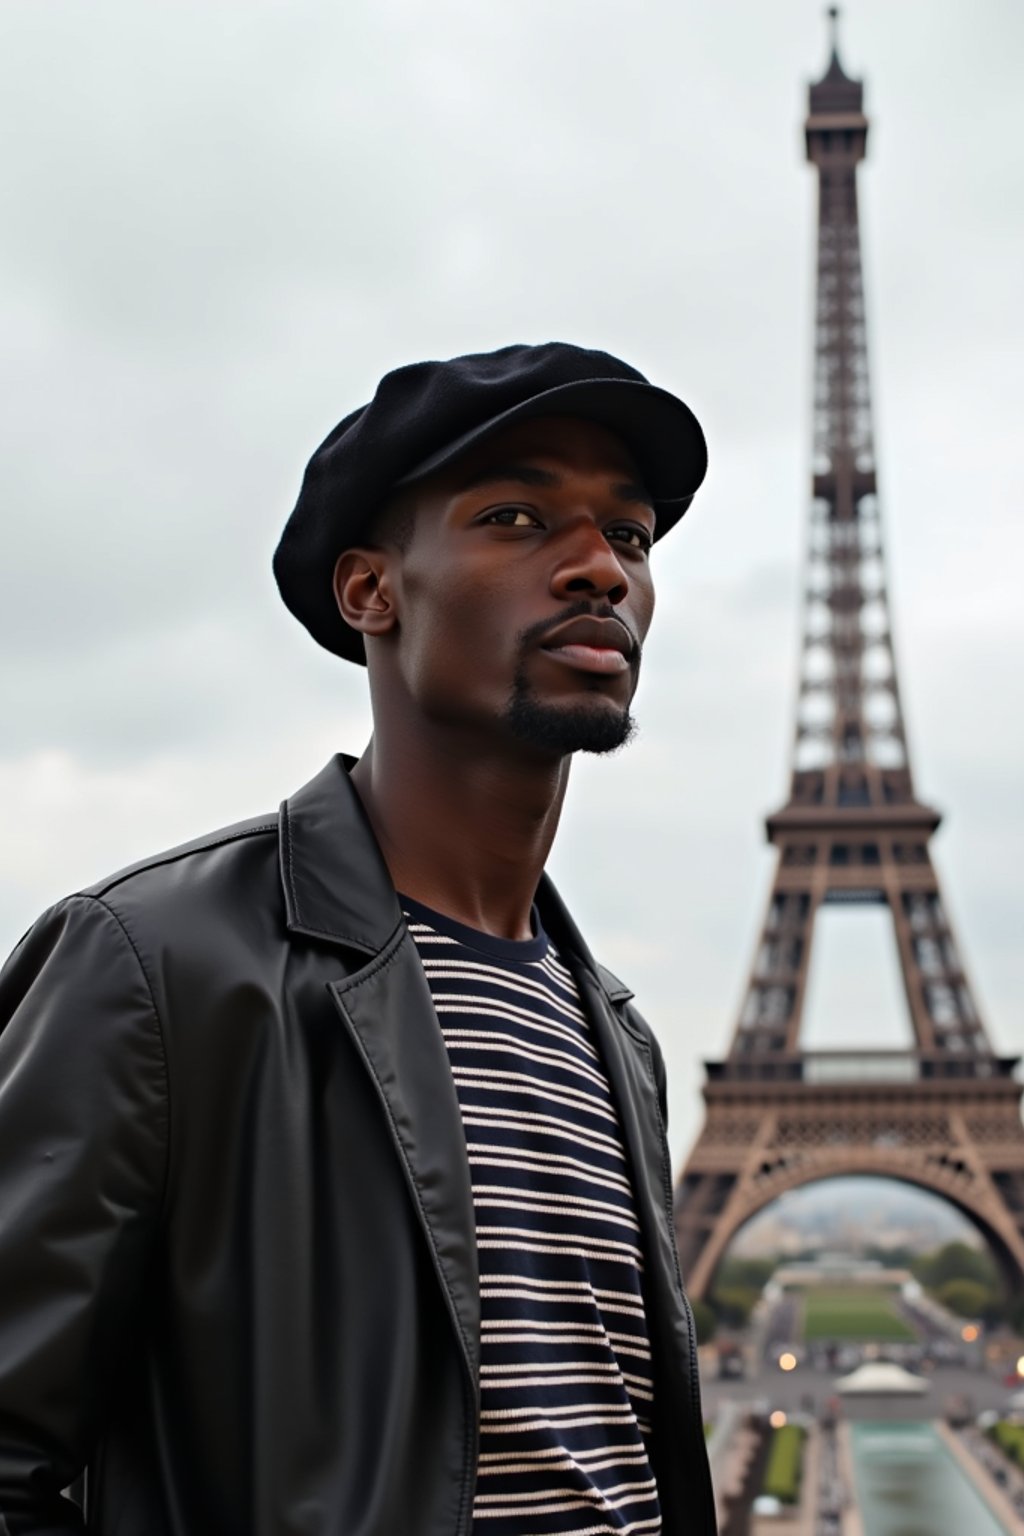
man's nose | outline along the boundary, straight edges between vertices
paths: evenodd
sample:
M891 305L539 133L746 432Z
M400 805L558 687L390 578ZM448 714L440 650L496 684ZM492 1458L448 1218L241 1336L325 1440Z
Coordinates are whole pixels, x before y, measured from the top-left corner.
M589 520L581 520L563 532L551 582L553 595L562 598L590 595L601 597L613 604L622 602L629 590L629 582L615 550L599 527Z

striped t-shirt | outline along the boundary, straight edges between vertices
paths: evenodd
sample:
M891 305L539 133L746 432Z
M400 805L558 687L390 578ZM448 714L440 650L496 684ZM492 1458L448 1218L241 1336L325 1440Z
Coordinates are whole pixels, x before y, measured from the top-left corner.
M643 1257L628 1170L610 1089L571 975L535 919L535 938L522 942L493 939L402 897L403 909L425 970L450 1060L468 1148L475 1211L481 1298L481 1431L473 1536L603 1536L612 1532L659 1536L662 1518L649 1453L653 1393L650 1354L642 1294Z

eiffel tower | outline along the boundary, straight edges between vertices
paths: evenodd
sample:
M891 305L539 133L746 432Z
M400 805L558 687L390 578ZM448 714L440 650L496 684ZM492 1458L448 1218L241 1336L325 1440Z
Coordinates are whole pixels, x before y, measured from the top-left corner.
M789 800L765 824L779 858L745 996L727 1057L706 1064L705 1123L676 1187L675 1218L680 1257L691 1295L706 1295L721 1257L743 1224L786 1190L836 1175L883 1175L938 1193L954 1204L981 1230L1010 1285L1024 1285L1024 1142L1015 1059L996 1056L980 1019L943 901L928 845L941 817L915 794L902 715L889 614L872 428L855 169L866 153L863 84L846 76L838 55L836 9L831 9L832 49L827 72L810 88L805 150L819 177L812 470L800 680ZM816 915L824 903L883 904L892 918L914 1043L911 1050L802 1050L800 1034Z

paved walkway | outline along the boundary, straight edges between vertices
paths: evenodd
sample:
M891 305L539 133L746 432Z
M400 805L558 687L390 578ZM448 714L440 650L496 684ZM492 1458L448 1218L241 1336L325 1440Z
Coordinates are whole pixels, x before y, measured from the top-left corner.
M744 1475L750 1456L749 1438L743 1426L747 1411L745 1405L731 1401L725 1401L717 1415L708 1445L708 1454L716 1502L716 1509L719 1526L724 1524L727 1502L737 1496L743 1484Z
M864 1529L861 1515L856 1503L856 1489L854 1473L851 1430L848 1422L840 1422L836 1429L836 1447L839 1478L845 1491L847 1501L842 1511L841 1536L864 1536Z
M1024 1475L974 1426L955 1431L944 1423L937 1423L938 1432L952 1455L997 1519L1012 1533L1024 1533Z

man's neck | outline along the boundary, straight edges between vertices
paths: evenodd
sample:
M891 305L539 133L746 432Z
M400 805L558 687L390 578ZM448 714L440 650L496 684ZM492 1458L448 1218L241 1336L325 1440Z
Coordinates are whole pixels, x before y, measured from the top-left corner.
M529 938L531 904L557 827L568 776L569 758L549 759L508 752L481 759L461 741L449 739L385 742L378 731L351 775L398 891L481 932L512 939Z

